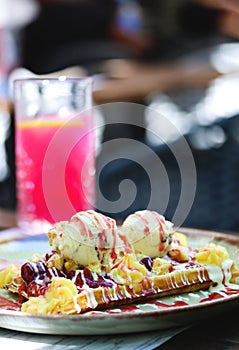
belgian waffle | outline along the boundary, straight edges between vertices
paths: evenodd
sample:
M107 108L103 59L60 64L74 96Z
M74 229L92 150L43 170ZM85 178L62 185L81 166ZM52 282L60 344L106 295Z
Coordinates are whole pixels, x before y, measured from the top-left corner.
M92 290L87 289L78 295L77 300L81 313L95 309L95 308L101 310L109 307L113 307L153 298L159 298L167 296L190 292L194 292L200 290L205 290L214 284L210 279L205 268L197 268L186 271L177 271L161 276L155 276L147 279L147 283L134 285L132 289L126 286L115 286L108 288L104 288L100 287Z

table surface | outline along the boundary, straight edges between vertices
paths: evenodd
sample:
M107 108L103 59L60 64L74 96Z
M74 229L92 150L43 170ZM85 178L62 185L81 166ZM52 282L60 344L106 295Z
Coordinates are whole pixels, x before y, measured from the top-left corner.
M145 350L158 349L164 350L187 349L201 350L210 349L216 350L225 349L230 350L239 349L239 331L237 315L238 310L222 315L216 319L211 319L206 322L191 327L178 333L172 331L166 332L150 332L138 334L138 333L127 335L95 336L70 336L48 335L43 335L20 332L4 329L0 329L0 344L5 346L5 348L12 348L16 345L16 348L29 350L38 349L63 349L67 347L67 349L94 349L101 350L99 349L121 350L126 349L130 350L137 349Z

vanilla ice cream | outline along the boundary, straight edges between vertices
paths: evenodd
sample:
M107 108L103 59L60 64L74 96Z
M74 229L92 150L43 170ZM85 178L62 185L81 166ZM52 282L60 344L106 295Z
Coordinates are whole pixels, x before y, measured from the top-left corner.
M142 210L128 216L123 223L121 231L123 235L125 235L127 239L135 253L146 255L152 258L159 257L163 257L168 251L172 241L173 228L173 224L165 219L163 216L154 211L146 210Z
M60 253L63 258L73 260L76 264L84 266L95 264L109 265L116 261L120 252L125 250L125 240L122 239L117 227L115 220L97 212L92 210L77 212L69 221L63 221L55 224L52 229L48 233L49 241L52 249Z

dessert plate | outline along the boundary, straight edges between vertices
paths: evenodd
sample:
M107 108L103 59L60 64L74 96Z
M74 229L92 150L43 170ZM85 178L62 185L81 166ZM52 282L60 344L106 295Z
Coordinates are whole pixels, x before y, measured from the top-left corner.
M229 309L239 307L239 289L228 295L223 295L213 292L204 291L184 294L180 296L162 298L130 305L123 307L101 311L94 311L79 315L45 315L25 313L18 311L4 310L0 310L0 327L13 330L36 333L50 334L83 335L115 334L158 330L162 330L186 326L207 318L229 310ZM49 246L47 238L43 235L10 242L0 245L0 264L18 260L24 261L36 252L43 253L49 251ZM211 242L216 242L226 247L231 257L239 267L239 237L232 235L210 231L185 228L179 230L187 235L189 245L195 247L203 246ZM8 298L13 298L7 291L0 290L0 294Z

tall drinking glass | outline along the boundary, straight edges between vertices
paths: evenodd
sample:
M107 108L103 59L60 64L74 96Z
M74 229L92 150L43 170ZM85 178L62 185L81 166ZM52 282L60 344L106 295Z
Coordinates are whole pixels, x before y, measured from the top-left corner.
M15 117L16 143L16 175L17 187L18 221L20 228L34 233L45 232L56 221L68 220L77 211L90 209L94 207L95 199L95 144L94 125L92 107L92 83L91 78L75 79L68 79L62 77L58 79L29 79L15 80L14 85Z

